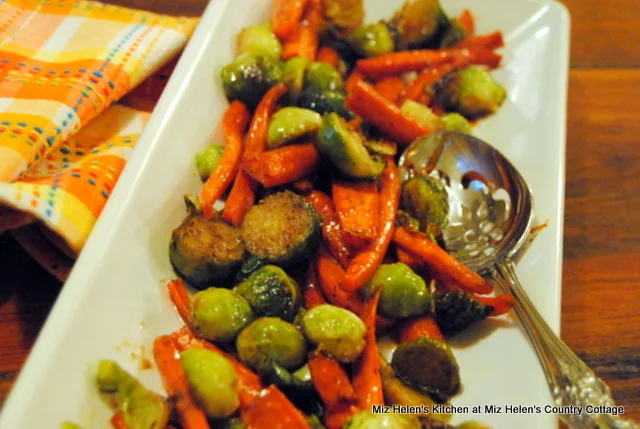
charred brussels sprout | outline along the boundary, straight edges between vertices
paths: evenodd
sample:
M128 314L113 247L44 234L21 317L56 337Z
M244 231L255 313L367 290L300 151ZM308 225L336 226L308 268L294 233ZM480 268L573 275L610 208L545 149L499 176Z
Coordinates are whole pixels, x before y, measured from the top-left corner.
M316 112L311 110L295 107L284 107L274 114L269 125L268 132L268 146L270 150L281 146L292 140L309 133L317 131L322 121L322 117Z
M467 68L450 73L440 80L436 87L436 96L439 103L446 108L457 112L471 119L480 118L495 113L506 99L506 90L494 80L488 70L478 66L472 66Z
M306 354L306 344L304 338L295 326L278 318L264 317L257 320L242 331L236 341L236 346L240 359L245 363L255 369L259 368L262 362L271 361L286 369L292 369L299 368L304 362Z
M234 366L224 357L207 349L194 349L185 351L180 354L180 361L186 377L194 396L209 418L226 418L235 413L240 404L237 388L237 378Z
M449 113L440 117L440 122L439 129L446 131L456 131L465 133L470 134L472 133L472 128L470 124L465 117L457 113Z
M494 308L476 301L467 294L461 291L450 291L448 292L439 292L435 294L435 313L438 325L446 333L451 333L463 330L471 324L485 319L493 312Z
M191 284L201 289L215 284L224 283L231 279L243 261L245 254L245 250L238 229L220 219L207 220L196 212L192 212L186 217L181 225L173 231L169 251L171 263L178 274Z
M395 413L381 414L374 414L371 410L366 410L360 412L350 419L343 427L343 429L421 429L422 427L420 422L416 416Z
M148 389L123 369L115 361L105 360L99 363L97 374L97 384L103 398L113 407L122 411L125 422L129 428L144 429L164 429L169 420L170 410L167 402L164 398Z
M365 57L373 57L390 53L394 51L394 42L388 27L383 23L378 23L361 26L348 35L347 40L353 49L361 55Z
M449 25L444 32L440 40L440 48L444 49L452 47L459 42L466 38L467 34L466 30L462 24L456 19L452 19Z
M322 91L342 91L344 84L340 73L330 65L322 62L313 62L308 67L306 77L306 86Z
M392 318L405 318L422 315L428 311L431 303L431 295L424 280L403 263L381 265L372 279L364 289L364 292L367 297L373 295L378 289L382 288L378 310L381 315Z
M359 317L348 310L328 304L324 304L313 308L307 312L303 318L302 327L305 336L312 344L317 345L318 350L327 354L344 363L354 362L360 355L365 344L366 327Z
M324 15L325 19L330 23L341 29L352 29L361 25L364 19L365 12L364 9L363 0L322 0Z
M425 125L431 129L437 129L440 124L440 118L428 107L424 105L417 102L410 100L406 100L401 107L401 111L421 124Z
M241 295L227 289L209 288L194 295L190 310L192 325L195 332L200 336L208 340L226 342L234 340L241 330L254 320L254 315L248 302Z
M446 226L449 210L449 203L447 191L443 184L436 178L429 176L417 176L410 179L403 184L402 191L402 208L409 214L415 218L420 222L421 228L424 232L429 224L434 224L440 227Z
M322 218L305 199L289 191L284 191L266 197L259 204L252 207L244 218L241 228L241 234L247 250L251 257L268 264L272 264L284 267L291 266L304 259L308 253L313 251L319 243L321 231Z
M346 108L345 104L346 94L342 91L323 91L313 87L308 87L300 95L297 105L303 108L312 110L322 115L334 112L342 117L350 120L354 118L354 116L352 112Z
M459 367L455 358L447 344L440 340L427 338L421 338L401 344L394 352L391 365L401 379L421 390L438 400L445 401L451 396L457 393L460 387Z
M270 57L262 56L251 53L244 53L236 58L233 62L222 68L221 76L226 96L231 100L238 100L253 108L257 105L262 97L268 90L271 87L282 80L282 71L279 62Z
M433 41L442 29L448 25L448 20L440 4L439 0L407 0L399 11L398 10L390 22L397 34L397 39L399 46L403 49L419 47L423 47Z
M241 55L245 53L249 53L261 56L270 57L276 60L280 59L282 51L282 46L279 40L268 27L264 26L253 26L245 28L237 35L236 42L236 49L237 55Z
M202 181L205 182L217 167L221 159L224 152L224 146L214 144L209 146L202 151L196 154L196 167Z
M289 322L293 320L300 306L300 293L299 288L295 281L290 277L280 268L276 266L269 265L261 268L256 271L238 285L234 290L236 292L247 300L257 317L269 316L278 317Z
M380 175L384 168L384 163L379 159L372 157L364 145L363 138L360 134L350 129L346 122L338 115L333 113L325 116L320 127L316 141L316 147L321 154L325 157L337 168L346 175L353 178L374 178Z
M283 67L283 76L282 80L287 89L288 97L291 103L296 104L304 86L306 71L310 61L303 57L294 57L286 62Z

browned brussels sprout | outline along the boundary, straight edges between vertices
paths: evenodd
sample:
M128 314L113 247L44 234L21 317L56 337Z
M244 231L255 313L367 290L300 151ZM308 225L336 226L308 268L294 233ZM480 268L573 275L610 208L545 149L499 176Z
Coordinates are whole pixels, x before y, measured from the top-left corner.
M324 17L329 22L339 28L344 29L354 29L361 25L364 19L365 10L364 9L363 0L322 0Z
M421 228L424 232L429 224L434 224L440 227L446 226L449 210L449 203L447 190L439 180L430 176L417 176L410 179L403 184L402 191L402 208L409 214L415 218L420 222Z
M241 30L236 39L236 47L237 55L241 55L246 52L273 58L279 61L282 51L282 46L276 35L265 25L247 27Z
M394 42L389 28L383 23L365 25L356 29L348 35L347 40L354 50L364 57L372 57L387 54L394 51Z
M257 370L264 361L271 361L286 369L297 369L305 363L307 347L303 336L295 326L278 318L270 317L263 317L255 321L241 332L236 341L237 351L241 361Z
M435 39L439 32L448 25L448 20L440 4L439 0L407 0L399 11L398 10L390 22L397 34L397 40L400 48L405 49L409 48L422 47Z
M246 104L252 108L256 106L264 94L273 86L282 80L283 74L279 61L267 56L262 56L247 52L238 57L231 63L222 68L221 77L226 96L231 100L238 100Z
M453 333L463 330L471 324L485 319L493 312L494 308L476 301L467 294L461 291L449 291L447 292L437 292L435 295L435 313L438 325L446 333Z

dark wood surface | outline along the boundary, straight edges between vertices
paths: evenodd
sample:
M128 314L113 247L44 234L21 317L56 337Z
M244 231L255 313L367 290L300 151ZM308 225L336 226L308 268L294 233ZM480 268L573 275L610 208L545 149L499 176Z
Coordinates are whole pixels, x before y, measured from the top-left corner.
M611 387L618 404L623 405L628 416L640 420L640 266L640 119L640 50L637 43L640 39L640 2L636 0L564 0L572 16L572 44L568 122L562 325L562 337ZM0 404L7 395L62 285L30 259L7 234L0 236ZM204 8L205 0L123 0L116 3L168 13L198 15Z

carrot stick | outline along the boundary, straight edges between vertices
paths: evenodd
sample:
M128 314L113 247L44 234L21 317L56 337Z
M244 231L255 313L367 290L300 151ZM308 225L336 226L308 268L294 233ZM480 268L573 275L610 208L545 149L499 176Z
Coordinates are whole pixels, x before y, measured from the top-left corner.
M179 352L195 348L201 349L202 348L212 351L228 359L234 368L238 381L237 385L241 406L246 408L259 394L263 387L259 377L236 359L214 345L208 342L195 337L191 330L186 326L171 334L171 338L176 347Z
M365 80L365 76L361 73L356 70L354 70L350 75L345 83L345 89L347 93L350 93L358 84L358 83L366 81Z
M377 183L373 181L352 181L334 180L332 184L332 192L333 200L344 238L346 244L355 249L360 249L370 244L378 235L380 197L377 190Z
M243 422L247 429L310 429L310 428L304 416L286 397L275 385L271 385L258 396L251 405L241 412L241 417Z
M362 354L354 364L353 385L360 402L360 406L364 409L371 409L373 405L380 405L384 403L382 384L379 368L379 356L376 338L376 316L378 304L382 290L380 288L370 299L365 302L361 317L367 329L365 346Z
M349 419L362 410L358 406L351 404L338 404L338 405L329 407L325 410L324 421L327 429L342 429L345 425Z
M314 261L310 261L307 271L306 278L302 288L305 306L305 310L309 310L320 305L326 304L326 299L325 299L320 286L316 268Z
M345 105L356 114L360 116L366 121L376 126L386 133L400 144L404 146L408 145L418 138L433 132L433 130L421 124L412 118L402 113L398 107L384 98L370 85L361 81L347 96Z
M469 9L465 9L460 16L458 20L464 29L467 34L472 34L475 30L475 19L473 15Z
M485 294L491 293L493 289L492 285L476 273L472 271L465 266L427 238L421 235L413 234L404 227L396 228L393 240L396 245L410 252L421 259L428 265L430 270L434 275L441 274L450 278L459 284L460 288L472 293Z
M419 101L421 97L425 94L425 88L426 86L435 84L437 81L448 73L456 68L456 63L447 63L436 67L425 70L409 85L406 88L399 96L398 105L401 105L407 100Z
M213 205L222 195L236 176L243 151L243 134L249 120L249 112L244 104L236 100L231 103L223 118L223 131L225 143L225 149L219 164L203 186L200 193L199 200L203 214L206 219L212 219L214 212Z
M349 403L356 404L358 401L355 391L347 374L339 362L318 351L308 353L308 363L312 381L315 388L323 402L328 408L342 403Z
M362 302L359 296L355 293L345 291L341 287L341 282L346 274L339 264L322 245L318 252L316 260L316 267L320 285L323 294L329 303L349 310L355 313L359 313L362 306Z
M256 109L247 134L243 159L247 159L256 156L265 151L267 144L267 134L270 119L276 107L277 101L287 92L286 87L282 84L278 84L270 88L263 97ZM238 171L236 179L227 199L224 210L222 215L225 220L237 226L241 224L244 217L255 201L255 192L258 184L244 172L245 171Z
M241 168L251 177L261 183L264 187L269 188L290 183L303 178L316 171L320 163L320 156L313 144L296 145L286 146L260 154L250 159L244 160L241 164Z
M307 26L300 26L295 36L289 41L284 44L282 57L286 60L295 57L303 57L313 61L315 59L319 41L317 33L314 30Z
M502 32L497 31L492 33L485 35L470 36L457 43L454 47L458 49L465 48L473 49L476 48L492 49L496 49L500 48L504 46L504 41Z
M340 61L340 57L336 50L330 47L325 46L321 48L318 52L316 59L317 62L322 62L328 64L337 69Z
M301 22L303 14L308 4L308 0L274 0L273 10L271 18L272 30L274 34L283 40L287 40L293 36L299 23Z
M515 302L513 296L509 294L505 294L499 295L495 297L486 297L480 296L476 294L470 294L473 299L483 304L488 305L494 308L494 311L490 314L490 318L504 314L513 308Z
M402 92L407 86L405 82L401 77L397 76L386 76L379 80L375 85L375 90L383 97L389 101L395 104L397 101L399 96Z
M343 239L342 229L332 199L325 194L315 190L304 197L311 203L315 209L323 218L323 227L322 231L324 243L333 257L337 260L343 268L347 268L350 258L350 252Z
M403 263L408 266L414 271L420 271L424 270L425 264L417 257L411 253L401 248L396 247L396 257L399 262Z
M194 398L178 357L179 352L170 336L165 335L155 339L153 346L153 354L160 373L162 377L165 388L169 396L175 398L175 406L181 426L185 429L203 429L210 428L207 418L203 410L199 406Z
M381 178L379 227L380 233L375 242L355 257L351 262L340 285L345 291L354 292L358 290L372 278L386 255L389 245L394 234L396 217L399 205L401 186L398 170L392 158L388 158L386 167L382 174Z
M396 331L396 339L400 344L420 338L431 338L445 341L445 338L441 332L439 327L436 322L435 318L431 314L424 316L405 320L401 322Z
M176 308L180 316L185 323L189 323L190 319L190 312L189 308L191 299L182 279L174 279L168 283L167 288L168 288L170 297Z
M303 178L303 179L293 182L292 185L293 189L299 193L304 194L308 194L313 191L314 183L314 182L313 178Z
M110 422L114 429L129 429L129 428L125 421L123 412L122 411L118 411L111 417Z

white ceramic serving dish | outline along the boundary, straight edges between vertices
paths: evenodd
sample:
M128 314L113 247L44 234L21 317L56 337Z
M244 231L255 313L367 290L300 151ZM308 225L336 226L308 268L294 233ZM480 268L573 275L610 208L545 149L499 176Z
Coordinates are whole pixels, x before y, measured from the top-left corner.
M109 412L98 399L92 376L97 362L104 358L116 359L154 389L163 390L155 370L140 370L132 355L141 355L152 360L150 349L154 337L174 331L180 324L163 286L173 274L167 254L170 233L186 214L181 195L198 191L200 184L194 168L194 153L220 138L220 120L227 105L218 77L219 71L234 55L234 36L243 27L266 19L272 0L215 0L209 5L114 192L60 296L0 416L0 429L34 429L57 428L64 419L74 420L87 428L108 428ZM479 34L500 29L506 36L504 66L494 74L507 88L510 97L497 115L479 124L476 135L496 145L520 170L533 189L539 221L550 221L518 265L518 271L534 302L555 331L559 331L560 313L565 149L565 116L567 85L569 18L564 6L549 0L442 0L449 15L456 15L466 6L476 14ZM463 392L452 401L457 405L546 405L551 403L544 377L533 351L520 328L506 320L486 324L453 344L461 369ZM511 414L455 415L455 422L476 418L498 429L557 428L556 417L543 414ZM369 21L388 16L401 4L401 0L366 0Z

